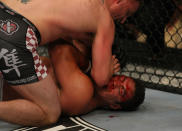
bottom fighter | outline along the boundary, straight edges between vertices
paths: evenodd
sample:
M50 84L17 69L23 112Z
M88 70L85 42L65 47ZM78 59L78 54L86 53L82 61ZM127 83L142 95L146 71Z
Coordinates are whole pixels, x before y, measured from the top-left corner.
M89 69L91 69L91 63L89 60L88 50L80 44L76 42L72 45L60 40L51 45L49 49L50 58L46 57L42 57L43 62L47 65L49 73L52 75L55 81L59 86L60 88L57 89L60 97L60 103L62 111L62 115L67 115L69 116L85 114L97 108L101 108L115 110L136 110L139 106L139 105L143 103L145 95L145 89L136 82L130 78L122 75L116 75L112 77L108 85L101 88L97 88L93 80L89 74ZM3 95L4 100L15 99L22 97L18 93L14 92L12 88L5 84L6 88L4 88L4 97ZM116 73L120 68L117 59L113 55L113 64ZM10 94L11 91L14 94ZM49 108L54 108L53 106Z

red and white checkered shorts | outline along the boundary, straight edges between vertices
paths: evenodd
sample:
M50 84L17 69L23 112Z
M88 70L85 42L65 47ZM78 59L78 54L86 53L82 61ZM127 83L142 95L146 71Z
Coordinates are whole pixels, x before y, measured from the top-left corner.
M0 35L0 44L1 42L0 49L0 66L1 64L0 70L2 73L5 80L11 85L17 85L26 84L39 81L47 76L47 69L45 65L42 62L37 51L38 43L38 41L35 33L31 27L27 27L29 28L26 28L26 34L20 36L22 37L20 38L15 39L19 42L7 41L3 40Z

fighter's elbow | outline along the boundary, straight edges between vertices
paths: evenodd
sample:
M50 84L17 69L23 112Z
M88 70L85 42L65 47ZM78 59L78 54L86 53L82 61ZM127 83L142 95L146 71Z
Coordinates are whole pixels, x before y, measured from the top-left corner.
M96 82L97 86L102 88L103 87L106 85L107 85L108 81L104 79L102 80L96 80Z
M93 78L95 82L98 87L102 87L106 85L108 84L106 83L108 83L110 78L108 77L109 76L102 73L99 73L95 74L97 73L92 73L92 78Z

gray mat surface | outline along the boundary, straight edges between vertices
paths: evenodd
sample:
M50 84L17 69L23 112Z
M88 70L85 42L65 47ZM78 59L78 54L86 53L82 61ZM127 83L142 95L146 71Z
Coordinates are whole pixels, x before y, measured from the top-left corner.
M177 95L159 91L148 89L146 93L146 98L144 104L140 107L138 111L132 112L112 112L99 110L91 113L85 116L83 116L84 119L93 124L97 126L101 127L110 131L182 131L182 95Z
M159 91L155 90L147 89L146 94L146 98L144 102L141 106L138 111L130 112L115 112L111 111L97 110L86 115L79 117L85 120L86 122L106 130L111 131L182 131L182 95L173 94ZM0 131L9 131L21 126L11 124L4 122L0 122ZM63 128L58 130L72 131L76 131L77 130L72 130L67 128L69 127L65 127ZM58 131L53 127L49 127L49 131ZM96 131L96 129L91 130Z

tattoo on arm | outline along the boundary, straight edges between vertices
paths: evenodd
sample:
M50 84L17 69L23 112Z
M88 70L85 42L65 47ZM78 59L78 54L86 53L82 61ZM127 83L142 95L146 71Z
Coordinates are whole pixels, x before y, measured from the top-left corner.
M19 2L25 4L31 1L29 0L16 0Z

